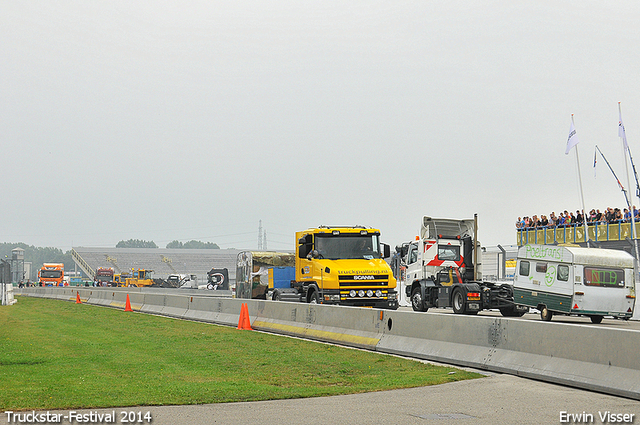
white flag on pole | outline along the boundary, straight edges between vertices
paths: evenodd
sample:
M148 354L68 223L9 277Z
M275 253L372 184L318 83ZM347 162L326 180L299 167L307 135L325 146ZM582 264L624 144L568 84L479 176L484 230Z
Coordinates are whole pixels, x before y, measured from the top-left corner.
M571 149L576 145L579 143L574 125L573 120L572 120L570 128L570 131L567 143L565 154L568 154Z
M619 109L619 135L623 140L624 147L627 151L629 149L627 142L625 129L622 120L621 116L621 112Z

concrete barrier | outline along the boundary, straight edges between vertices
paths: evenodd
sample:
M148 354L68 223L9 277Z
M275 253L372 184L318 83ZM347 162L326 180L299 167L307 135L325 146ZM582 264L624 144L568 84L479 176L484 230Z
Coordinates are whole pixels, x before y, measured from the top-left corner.
M57 299L62 300L70 300L71 293L70 292L67 288L63 287L56 288L55 291L52 286L51 291L51 292Z
M395 354L532 378L640 400L640 363L637 356L640 351L640 331L481 316L444 315L295 303L146 293L140 288L131 288L138 290L129 294L143 312L233 326L237 326L242 304L247 302L251 324L254 329L368 349L389 354ZM118 302L125 299L127 291L114 291L95 288L89 298L99 304ZM57 297L58 288L23 288L22 295Z
M108 306L118 308L125 309L127 296L129 297L130 306L132 310L137 311L141 310L144 303L144 295L137 291L129 293L125 291L113 291L112 294L113 298Z
M380 340L383 325L380 317L384 315L383 311L378 310L336 306L329 306L287 302L253 301L249 304L250 317L253 310L257 317L251 324L256 329L347 345L369 349L375 349Z
M165 296L160 294L144 294L144 301L141 307L140 311L147 313L161 315L165 304Z
M96 290L96 303L97 305L106 306L110 306L113 300L115 294L116 293L110 290Z
M164 307L161 312L161 314L167 316L177 318L183 318L187 312L189 308L189 297L178 295L165 295Z
M578 325L567 326L563 324L490 317L473 317L450 315L421 315L408 312L390 312L391 326L386 327L376 350L381 352L411 356L498 372L506 373L633 398L640 399L640 364L635 353L640 352L640 331L615 329Z
M14 297L14 286L10 283L0 283L0 305L9 306L13 305L16 301Z
M229 318L224 311L225 304L229 309L233 309L233 303L224 303L219 299L214 299L210 297L205 297L189 296L189 307L183 318L191 320L228 325L232 324L229 320L234 318Z

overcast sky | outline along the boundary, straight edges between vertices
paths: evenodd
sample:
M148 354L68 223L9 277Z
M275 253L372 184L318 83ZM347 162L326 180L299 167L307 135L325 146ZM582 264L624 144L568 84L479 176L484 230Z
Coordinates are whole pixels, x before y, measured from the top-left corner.
M0 163L2 176L0 241L69 249L73 246L111 247L124 238L152 240L162 248L171 240L215 242L223 248L256 249L260 219L267 234L267 249L293 250L294 232L319 225L362 225L381 228L384 241L394 246L417 235L422 217L479 218L479 239L485 246L514 244L516 217L577 209L581 207L575 151L564 155L573 113L586 208L625 207L624 196L600 157L594 178L594 146L599 146L626 187L627 179L618 128L618 101L631 150L640 166L640 1L350 1L111 1L0 1L0 135L3 150Z

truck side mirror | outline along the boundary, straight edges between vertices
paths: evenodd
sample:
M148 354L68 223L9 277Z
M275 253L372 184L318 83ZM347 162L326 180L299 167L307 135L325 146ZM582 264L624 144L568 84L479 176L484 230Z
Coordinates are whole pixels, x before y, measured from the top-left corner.
M300 245L298 249L298 254L299 258L305 258L308 256L312 249L313 243L313 236L312 234L308 234L298 239L298 242Z
M383 258L388 258L391 256L390 251L390 246L387 244L382 244L383 248Z
M299 246L298 251L298 257L301 258L305 258L309 255L311 246L309 245L303 244Z

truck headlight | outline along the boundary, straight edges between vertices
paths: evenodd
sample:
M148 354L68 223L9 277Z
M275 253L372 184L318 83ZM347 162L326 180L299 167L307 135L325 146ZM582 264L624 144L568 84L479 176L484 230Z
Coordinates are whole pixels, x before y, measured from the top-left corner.
M365 291L363 290L359 290L358 292L358 296L360 297L364 297L365 293Z
M389 293L388 296L388 300L397 300L397 293Z
M354 290L350 290L349 295L349 296L353 298L356 297L356 291Z
M382 291L380 290L376 290L375 294L377 298L378 297L381 297L382 295Z
M370 289L369 291L368 289L366 293L367 297L372 297L373 295L373 290Z

